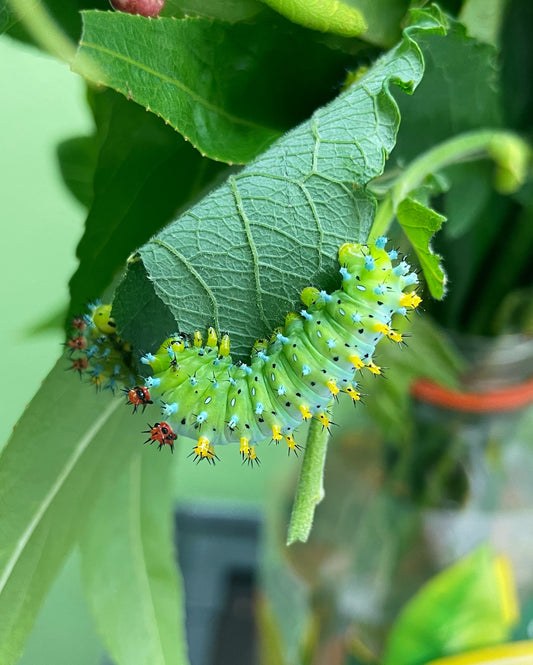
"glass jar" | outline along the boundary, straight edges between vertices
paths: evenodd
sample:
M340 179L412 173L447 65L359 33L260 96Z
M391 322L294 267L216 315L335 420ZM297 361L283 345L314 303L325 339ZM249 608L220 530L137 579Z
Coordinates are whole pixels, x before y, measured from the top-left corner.
M512 567L522 612L520 623L515 632L516 639L530 637L528 627L533 625L533 385L533 339L521 336L504 336L492 339L466 337L455 341L465 359L460 391L448 391L427 382L416 384L410 417L414 426L409 440L399 445L397 441L386 440L372 423L344 414L345 404L335 418L343 425L330 442L325 477L325 499L318 507L309 543L293 546L287 551L292 568L306 583L311 594L314 619L319 631L313 664L327 662L319 654L330 653L330 646L341 647L354 663L378 662L391 627L402 607L430 579L482 543L490 544L497 553L506 555Z

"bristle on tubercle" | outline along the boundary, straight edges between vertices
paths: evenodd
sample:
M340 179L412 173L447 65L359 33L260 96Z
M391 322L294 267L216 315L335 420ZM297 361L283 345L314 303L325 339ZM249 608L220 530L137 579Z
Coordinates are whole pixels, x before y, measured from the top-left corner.
M211 327L204 331L196 331L190 336L178 333L166 339L155 353L145 353L140 363L153 374L137 385L126 383L128 399L135 411L142 411L153 403L160 408L167 435L152 426L148 443L158 442L158 447L173 446L178 434L197 439L190 456L197 462L215 463L217 446L237 442L243 463L259 465L256 446L262 442L286 442L288 454L299 451L293 432L302 423L316 419L328 430L332 424L329 409L332 401L345 393L355 403L362 401L355 379L358 373L366 371L378 376L384 371L375 361L374 350L382 338L401 344L404 336L392 325L393 315L403 316L420 305L421 300L415 289L419 277L394 249L386 251L387 239L381 236L372 244L345 243L339 250L340 284L336 291L329 293L313 286L306 286L301 293L302 310L287 313L284 325L254 344L248 363L233 362L230 352L230 338ZM83 332L84 319L77 319L70 345L74 360L78 360L77 339Z

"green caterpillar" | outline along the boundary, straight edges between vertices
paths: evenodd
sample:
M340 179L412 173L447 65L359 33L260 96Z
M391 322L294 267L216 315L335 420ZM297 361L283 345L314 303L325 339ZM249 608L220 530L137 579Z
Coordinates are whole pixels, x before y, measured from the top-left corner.
M328 429L330 423L329 404L342 390L356 402L361 398L354 379L356 372L365 369L380 375L381 369L372 361L376 344L384 337L398 343L402 343L402 335L390 327L393 314L406 315L408 310L416 308L422 299L410 287L418 283L417 275L404 260L399 260L396 250L385 251L387 239L381 236L373 245L346 243L338 250L342 287L331 294L312 288L303 289L301 297L306 309L288 315L284 326L274 332L268 341L260 340L255 343L249 364L234 363L231 358L229 337L225 334L219 342L213 328L209 329L205 345L200 332L195 332L192 340L178 333L165 340L155 355L150 353L140 360L153 371L143 385L126 390L128 401L136 408L153 402L159 405L165 420L149 427L147 443L157 442L160 450L165 444L173 447L178 434L197 439L192 453L198 461L205 459L209 462L216 460L215 446L239 442L242 458L252 464L258 462L255 444L270 439L277 443L284 439L290 451L299 448L292 433L301 423L315 417Z

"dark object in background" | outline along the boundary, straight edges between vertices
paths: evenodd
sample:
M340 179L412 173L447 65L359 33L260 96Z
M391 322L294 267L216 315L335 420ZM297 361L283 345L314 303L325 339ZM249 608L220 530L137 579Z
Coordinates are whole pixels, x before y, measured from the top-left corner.
M201 509L182 507L176 513L176 524L179 566L183 577L185 593L186 629L190 665L255 665L257 658L256 648L257 642L253 603L256 590L255 576L257 563L260 516L255 512L242 513L242 508L237 509L206 507ZM101 665L114 665L110 659L106 657Z
M182 572L185 590L186 627L191 665L253 665L256 661L256 635L253 608L260 522L259 516L254 512L244 513L226 509L211 508L197 509L181 507L176 516L179 564Z

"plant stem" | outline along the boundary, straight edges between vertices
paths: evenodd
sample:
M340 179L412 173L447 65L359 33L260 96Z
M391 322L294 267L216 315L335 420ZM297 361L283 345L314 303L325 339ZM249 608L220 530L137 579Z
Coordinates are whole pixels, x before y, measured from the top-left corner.
M309 536L313 522L315 507L324 497L323 478L329 432L318 419L313 419L310 425L298 485L291 516L287 539L287 546L297 541L306 542Z
M397 179L389 190L379 207L370 232L368 241L373 242L387 231L394 218L399 204L408 197L415 188L421 185L427 176L455 163L478 159L488 154L499 164L506 166L506 160L507 154L503 155L497 150L503 147L510 149L520 141L516 135L501 130L481 130L461 134L446 141L429 150L413 161ZM528 150L524 143L524 150Z

